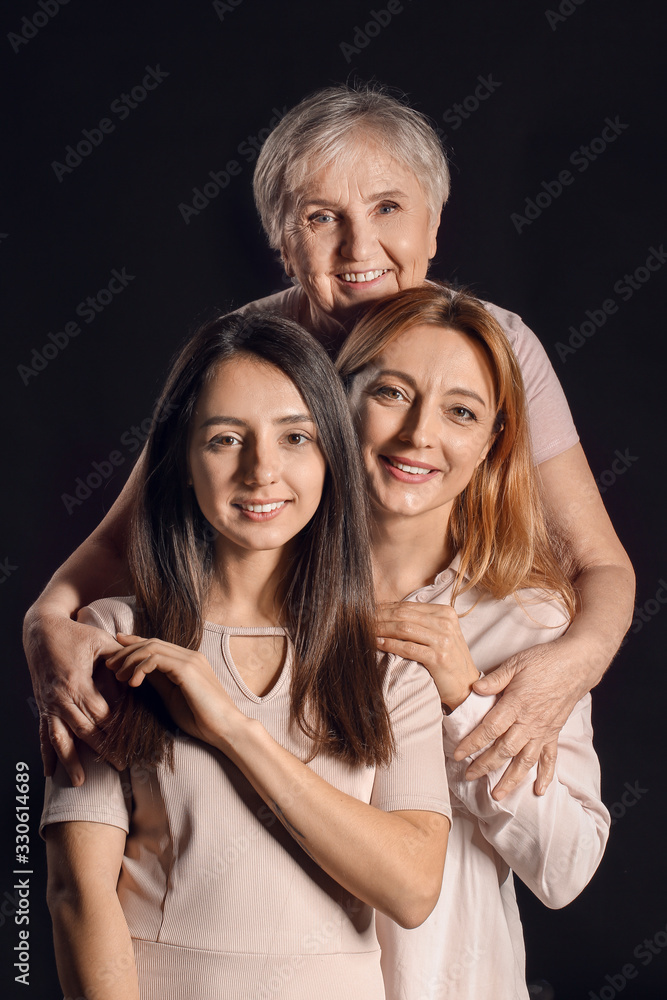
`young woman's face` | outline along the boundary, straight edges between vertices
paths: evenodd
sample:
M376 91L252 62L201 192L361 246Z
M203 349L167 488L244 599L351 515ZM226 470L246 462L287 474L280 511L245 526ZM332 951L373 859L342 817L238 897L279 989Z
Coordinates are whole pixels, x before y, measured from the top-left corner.
M472 339L452 329L423 325L408 330L395 340L355 378L350 395L350 404L357 426L372 499L379 511L415 517L437 511L447 520L454 500L464 489L491 446L496 413L493 380L484 350Z
M277 368L246 355L240 355L220 365L199 396L191 422L188 461L190 481L203 514L220 535L220 540L248 550L276 549L285 546L312 518L320 502L326 471L326 463L318 445L316 427L305 403L292 381Z

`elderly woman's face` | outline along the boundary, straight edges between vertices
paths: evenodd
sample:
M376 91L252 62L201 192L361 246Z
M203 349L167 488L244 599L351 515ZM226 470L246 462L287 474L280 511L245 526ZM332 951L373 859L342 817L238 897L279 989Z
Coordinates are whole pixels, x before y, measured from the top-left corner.
M372 144L352 165L335 164L314 173L297 198L285 225L282 252L287 273L297 278L310 302L314 317L331 316L347 325L370 302L405 288L418 286L425 280L429 259L435 254L438 219L431 219L424 195L415 174Z

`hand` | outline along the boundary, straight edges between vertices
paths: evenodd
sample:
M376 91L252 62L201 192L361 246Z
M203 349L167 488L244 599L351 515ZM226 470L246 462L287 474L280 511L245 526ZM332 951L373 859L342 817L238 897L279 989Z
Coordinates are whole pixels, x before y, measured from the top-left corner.
M473 684L480 676L461 631L458 616L451 606L406 601L381 605L378 614L378 645L380 649L423 664L432 676L438 689L442 703L452 712L469 696Z
M557 754L557 739L561 729L577 702L587 691L586 685L573 683L573 678L577 678L576 662L569 653L569 637L564 636L554 641L532 647L514 655L474 684L474 691L486 695L505 692L478 727L462 741L455 753L455 759L460 760L486 747L485 752L475 759L466 772L466 779L474 780L506 764L509 759L514 758L493 790L493 797L498 801L524 779L533 766L537 763L537 774L534 786L535 793L542 796L553 778Z
M125 681L132 687L138 687L147 676L162 698L173 720L183 731L224 751L234 724L247 719L236 707L216 676L208 661L202 653L157 639L119 633L117 637L122 649L107 659L106 664L115 673L117 681Z
M81 785L86 777L75 747L74 737L78 737L96 750L101 730L110 713L109 706L92 682L94 660L115 651L119 645L104 630L72 621L66 614L30 612L26 618L24 633L24 646L40 716L40 747L46 776L53 775L57 759L61 761L73 785Z

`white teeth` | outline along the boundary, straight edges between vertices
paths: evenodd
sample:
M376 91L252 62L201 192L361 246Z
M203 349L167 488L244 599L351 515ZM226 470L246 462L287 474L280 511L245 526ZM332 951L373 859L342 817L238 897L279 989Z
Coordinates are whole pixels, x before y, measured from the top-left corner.
M395 461L389 460L390 464L402 471L411 474L425 475L433 471L432 469L418 467L414 467Z
M378 277L387 272L388 269L379 269L381 270L376 270L364 272L358 272L344 273L342 276L345 281L350 282L363 282L370 281Z
M283 506L287 502L285 501L268 504L240 504L241 509L253 512L269 512L277 509Z

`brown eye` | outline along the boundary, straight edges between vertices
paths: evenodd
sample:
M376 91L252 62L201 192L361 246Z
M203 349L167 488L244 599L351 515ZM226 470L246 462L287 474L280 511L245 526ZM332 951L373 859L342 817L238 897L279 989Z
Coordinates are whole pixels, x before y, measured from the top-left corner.
M478 420L476 416L469 408L462 406L453 407L450 412L462 422L474 421Z
M389 386L381 386L376 391L377 395L388 399L398 401L404 399L405 397L401 390L395 387Z

